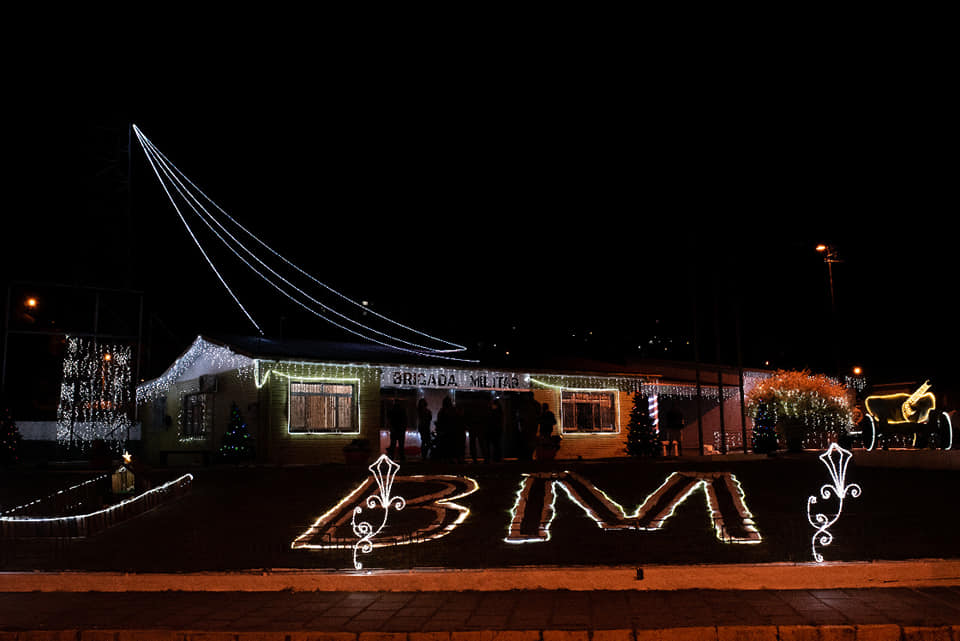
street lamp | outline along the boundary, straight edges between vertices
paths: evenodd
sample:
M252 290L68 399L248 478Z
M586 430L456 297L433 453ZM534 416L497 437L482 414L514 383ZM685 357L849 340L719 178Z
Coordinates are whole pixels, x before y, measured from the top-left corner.
M828 270L829 283L831 300L831 311L836 312L833 278L832 271L832 264L840 262L835 248L826 244L820 244L815 247L816 251L824 254L824 260L827 266Z

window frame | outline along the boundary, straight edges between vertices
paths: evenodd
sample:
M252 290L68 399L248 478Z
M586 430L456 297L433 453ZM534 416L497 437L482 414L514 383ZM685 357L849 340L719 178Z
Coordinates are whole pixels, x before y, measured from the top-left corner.
M360 385L359 379L308 379L288 378L287 426L287 434L293 436L335 436L350 435L357 436L361 433L360 428L359 399ZM293 429L293 401L295 394L305 396L325 396L337 399L346 397L346 394L338 394L334 393L326 394L319 394L303 392L294 393L294 385L347 386L351 387L350 402L350 418L351 424L346 431L338 426L334 430L324 429ZM334 409L334 415L340 417L339 399ZM305 417L305 423L309 422Z
M586 389L560 388L559 393L560 399L560 422L561 434L566 435L616 435L621 433L619 399L619 389ZM611 397L611 411L612 429L597 429L587 430L579 429L575 422L576 414L570 418L566 409L568 401L564 398L569 394L605 395ZM576 401L571 398L571 402L576 406ZM567 424L569 419L571 423Z
M207 392L194 391L181 394L179 441L190 441L205 440L210 436L213 413L213 395ZM189 417L193 414L187 410L193 408L200 406L200 418L198 422L190 421ZM199 430L188 430L188 426L192 427L199 425ZM188 401L191 406L188 408ZM189 399L197 399L196 401Z

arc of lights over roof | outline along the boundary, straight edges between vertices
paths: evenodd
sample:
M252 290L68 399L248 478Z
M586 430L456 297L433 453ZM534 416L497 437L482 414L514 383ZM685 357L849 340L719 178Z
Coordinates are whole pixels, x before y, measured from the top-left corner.
M389 318L346 296L305 271L271 247L231 216L199 188L150 141L137 126L133 124L133 130L155 175L191 238L218 279L243 313L260 334L264 332L223 276L199 240L185 214L189 213L205 226L237 259L273 288L307 311L324 321L361 338L392 349L435 358L468 362L478 361L449 355L466 351L466 347L431 335ZM317 289L357 308L385 324L389 329L379 329L358 320L322 301L307 288ZM253 242L248 244L238 239L238 235L249 237ZM289 277L279 273L282 269L290 270ZM303 284L295 283L294 279L306 280Z

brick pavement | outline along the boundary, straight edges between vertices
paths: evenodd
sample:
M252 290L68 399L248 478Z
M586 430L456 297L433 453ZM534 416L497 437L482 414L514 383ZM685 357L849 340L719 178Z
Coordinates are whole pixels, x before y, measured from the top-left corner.
M433 592L52 592L0 593L0 641L277 641L414 641L575 640L613 641L762 639L771 641L882 640L924 639L960 641L960 587L932 588L880 588L820 590L537 591Z

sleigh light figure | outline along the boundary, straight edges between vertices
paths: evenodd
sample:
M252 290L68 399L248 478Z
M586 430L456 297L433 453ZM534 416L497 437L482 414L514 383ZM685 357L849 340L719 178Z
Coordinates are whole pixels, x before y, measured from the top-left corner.
M860 431L851 432L851 436L859 436L865 449L869 451L880 445L883 440L897 435L909 437L913 446L924 443L923 437L927 437L931 446L946 450L952 449L954 439L949 414L937 410L935 396L930 390L932 385L926 380L914 393L899 393L868 396L864 402L866 411L860 423Z

